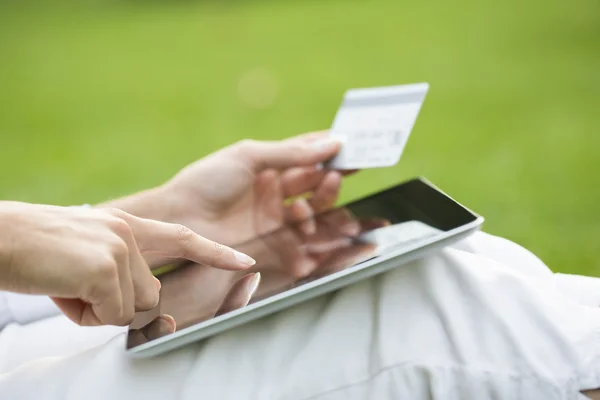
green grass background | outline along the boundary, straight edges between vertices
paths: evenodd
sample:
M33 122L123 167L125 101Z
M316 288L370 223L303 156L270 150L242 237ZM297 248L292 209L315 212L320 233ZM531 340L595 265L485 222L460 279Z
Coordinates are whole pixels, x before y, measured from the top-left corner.
M432 87L401 162L394 168L365 171L346 182L343 196L345 201L417 175L424 175L459 200L486 217L486 230L520 242L543 258L554 270L600 275L600 177L600 3L596 0L508 0L500 2L430 0L426 1L252 0L244 1L0 2L0 198L59 204L93 203L159 184L189 162L241 138L280 138L329 126L346 88L428 81Z

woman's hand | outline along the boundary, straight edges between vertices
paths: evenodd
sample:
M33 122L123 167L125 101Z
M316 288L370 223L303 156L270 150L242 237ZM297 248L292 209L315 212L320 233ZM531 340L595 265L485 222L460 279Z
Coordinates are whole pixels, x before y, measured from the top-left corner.
M186 167L170 181L161 187L111 203L115 207L120 208L139 216L184 224L197 232L229 245L237 244L278 228L287 222L309 219L312 215L331 208L337 200L343 176L339 172L320 169L318 165L332 158L341 149L341 144L324 133L313 133L281 141L270 142L245 140L223 149ZM315 229L308 222L304 227L308 234Z
M176 220L186 221L192 228L197 226L199 231L209 231L211 237L229 244L237 244L278 228L287 222L309 219L312 215L331 208L338 198L342 177L339 172L318 169L318 164L329 160L340 150L341 144L324 133L314 133L276 142L254 141L243 141L226 148L184 169L164 187L165 193L170 193L179 200L172 203L177 205L172 210Z
M229 270L242 270L250 267L255 262L251 258L224 246L208 240L182 226L138 218L116 209L92 209L46 206L12 202L0 202L0 289L24 293L50 295L68 318L81 325L127 325L132 321L136 311L144 311L155 307L158 302L160 283L152 275L147 263L154 258L182 258L206 265Z

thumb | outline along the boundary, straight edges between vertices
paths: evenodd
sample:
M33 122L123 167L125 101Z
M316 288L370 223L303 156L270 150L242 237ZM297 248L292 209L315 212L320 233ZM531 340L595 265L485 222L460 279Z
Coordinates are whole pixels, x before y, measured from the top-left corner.
M318 139L310 141L303 137L298 137L281 141L259 141L247 140L240 143L237 148L239 157L248 162L252 171L258 173L268 168L278 169L282 169L300 166L306 166L318 164L327 161L337 154L341 148L341 142L334 138L324 135L319 135Z
M255 260L248 256L226 246L202 237L183 225L166 223L137 217L127 214L124 218L130 227L139 249L142 254L152 254L163 257L172 258L183 258L201 264L227 270L244 270L255 264Z
M252 298L257 289L260 282L260 273L253 273L245 276L236 281L227 294L216 313L215 317L243 307L247 306Z

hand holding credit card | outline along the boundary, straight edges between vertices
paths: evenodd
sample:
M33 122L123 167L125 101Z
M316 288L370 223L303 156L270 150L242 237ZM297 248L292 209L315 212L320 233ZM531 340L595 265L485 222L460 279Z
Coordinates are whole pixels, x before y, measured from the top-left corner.
M343 146L339 154L326 165L331 169L348 170L394 166L399 161L417 117L429 87L427 83L405 85L376 88L352 89L346 92L341 106L337 113L330 132L331 136L340 140Z

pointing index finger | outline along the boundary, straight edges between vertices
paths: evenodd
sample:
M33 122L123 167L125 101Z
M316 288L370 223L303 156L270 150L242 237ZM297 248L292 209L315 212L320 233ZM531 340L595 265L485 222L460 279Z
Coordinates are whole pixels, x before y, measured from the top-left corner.
M166 223L152 220L129 216L127 221L130 225L142 254L150 254L170 258L183 258L201 264L225 270L245 270L256 263L254 259L229 247L202 237L183 225Z

